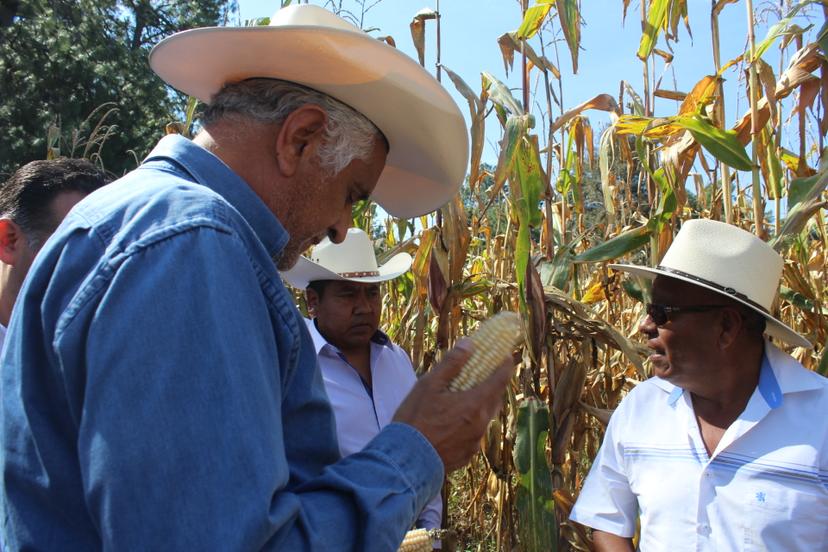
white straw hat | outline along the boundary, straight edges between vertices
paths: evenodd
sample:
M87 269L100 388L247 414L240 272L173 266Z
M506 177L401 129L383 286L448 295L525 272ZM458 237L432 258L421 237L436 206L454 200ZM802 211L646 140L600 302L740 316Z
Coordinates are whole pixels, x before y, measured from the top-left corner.
M753 234L730 224L704 219L694 219L684 223L659 265L653 268L622 264L609 264L612 268L651 279L661 275L688 282L713 291L739 302L764 316L767 320L766 333L790 344L810 348L813 344L769 313L778 289L784 262L781 256L768 244Z
M434 210L453 197L464 179L468 158L468 136L463 116L449 94L435 78L409 57L321 7L307 4L290 6L275 12L268 26L246 27L213 27L182 31L155 45L150 55L151 68L171 86L206 103L226 84L256 77L286 80L315 89L341 101L366 116L382 131L390 146L386 164L372 197L389 213L400 218L411 218Z
M301 257L293 268L282 272L282 277L292 286L304 290L310 282L322 280L335 280L368 283L376 283L393 279L408 271L413 261L412 256L404 252L396 254L383 265L378 266L370 238L362 229L350 228L343 242L336 244L325 238L311 251L311 259Z

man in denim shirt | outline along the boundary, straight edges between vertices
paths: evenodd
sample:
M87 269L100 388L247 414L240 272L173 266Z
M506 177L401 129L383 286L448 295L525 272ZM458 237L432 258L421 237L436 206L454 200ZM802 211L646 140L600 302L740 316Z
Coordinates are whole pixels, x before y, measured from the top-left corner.
M429 211L455 193L465 169L467 143L462 118L447 94L416 63L317 7L302 4L278 12L269 28L196 30L175 35L155 49L150 63L163 78L184 92L208 102L201 131L193 142L177 136L165 137L136 171L89 196L75 208L35 260L12 318L2 363L1 467L3 472L2 537L8 550L394 550L427 500L437 492L444 472L460 467L472 456L512 372L507 363L479 387L459 394L445 389L470 353L457 348L416 385L391 422L361 452L339 461L332 414L322 384L311 339L276 270L292 267L301 252L327 235L334 243L343 240L355 201L371 195L391 213L406 217Z

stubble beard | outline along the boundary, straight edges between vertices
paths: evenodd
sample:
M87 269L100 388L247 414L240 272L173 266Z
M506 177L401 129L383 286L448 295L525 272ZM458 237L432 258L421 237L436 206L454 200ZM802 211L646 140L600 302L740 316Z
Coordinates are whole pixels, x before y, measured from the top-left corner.
M296 250L295 245L289 242L284 248L280 257L274 259L276 266L279 271L285 271L294 267L298 261L301 254L301 252Z

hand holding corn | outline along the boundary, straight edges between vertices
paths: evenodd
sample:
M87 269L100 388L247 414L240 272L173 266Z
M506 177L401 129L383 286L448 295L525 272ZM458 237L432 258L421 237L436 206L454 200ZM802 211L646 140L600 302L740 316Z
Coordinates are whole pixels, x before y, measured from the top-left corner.
M478 450L480 441L490 421L501 408L503 392L513 373L514 365L511 354L517 343L516 328L520 329L520 320L517 314L510 313L488 320L472 338L462 340L427 374L420 379L398 409L393 421L406 423L418 429L432 444L443 461L447 473L465 465Z

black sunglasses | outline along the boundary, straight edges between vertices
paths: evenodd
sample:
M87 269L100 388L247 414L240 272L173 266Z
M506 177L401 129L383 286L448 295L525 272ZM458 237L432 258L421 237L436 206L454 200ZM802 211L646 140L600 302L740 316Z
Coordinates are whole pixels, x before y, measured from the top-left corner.
M731 305L711 305L689 306L680 307L663 305L651 303L646 303L646 312L657 326L661 326L665 324L671 319L671 315L682 312L702 312L727 307Z

